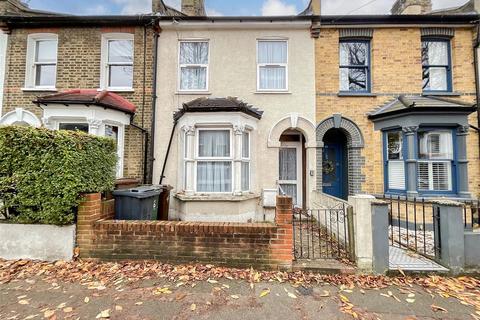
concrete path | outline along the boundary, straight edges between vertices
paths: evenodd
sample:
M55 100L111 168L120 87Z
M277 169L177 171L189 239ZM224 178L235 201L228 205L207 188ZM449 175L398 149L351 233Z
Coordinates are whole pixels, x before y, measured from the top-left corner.
M410 251L394 246L389 246L389 253L390 257L389 262L389 266L390 270L416 271L423 271L421 272L429 271L444 272L448 272L449 270L432 260L426 258L412 251Z
M224 319L232 320L241 319L257 320L262 319L353 319L354 315L361 319L409 320L416 319L474 319L475 311L473 307L462 304L454 298L441 296L417 286L405 288L390 287L379 290L364 290L354 287L323 285L316 285L312 287L297 287L276 281L251 284L242 280L210 280L186 284L169 282L164 278L137 281L126 284L117 282L106 287L97 283L83 284L46 281L41 277L35 277L24 280L14 280L0 286L0 319L94 319L98 317L114 319Z

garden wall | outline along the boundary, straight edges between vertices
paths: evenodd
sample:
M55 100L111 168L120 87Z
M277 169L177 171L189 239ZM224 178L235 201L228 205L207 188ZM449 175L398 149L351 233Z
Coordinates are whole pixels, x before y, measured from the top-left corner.
M86 199L81 205L78 214L78 243L81 257L105 260L154 259L172 263L204 263L242 267L272 268L290 268L292 263L293 229L292 224L291 199L286 197L278 197L275 224L263 223L250 224L246 223L211 223L189 222L159 221L125 221L109 220L112 216L111 203L107 206L101 203L100 195L91 194Z

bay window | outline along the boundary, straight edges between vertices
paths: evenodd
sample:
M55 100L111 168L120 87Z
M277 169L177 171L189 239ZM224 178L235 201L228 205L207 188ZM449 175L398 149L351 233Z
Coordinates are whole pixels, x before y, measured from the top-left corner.
M57 54L58 38L56 34L32 34L28 36L27 45L27 61L25 89L46 90L55 90L56 83L57 63Z
M102 35L102 58L101 81L101 88L113 91L129 91L133 90L134 37L133 34L123 33L110 33Z
M423 78L423 91L428 92L436 91L443 92L448 92L452 91L452 82L450 50L450 40L446 39L427 39L422 40L422 56Z
M288 90L288 46L286 40L259 40L257 44L257 90L262 91L283 91Z
M451 130L434 130L430 131L418 132L418 189L421 191L453 191L452 166L454 158L453 145L453 138Z
M250 133L248 132L243 132L242 135L242 148L241 175L241 190L244 191L248 191L250 188Z
M370 92L370 42L367 40L342 40L340 43L340 91L343 92Z
M181 41L179 45L179 91L208 91L208 76L209 54L209 45L208 41Z
M385 133L386 145L387 145L386 152L386 163L388 178L388 190L405 190L406 185L405 182L405 163L404 158L403 137L403 133L400 129L396 131L390 131Z

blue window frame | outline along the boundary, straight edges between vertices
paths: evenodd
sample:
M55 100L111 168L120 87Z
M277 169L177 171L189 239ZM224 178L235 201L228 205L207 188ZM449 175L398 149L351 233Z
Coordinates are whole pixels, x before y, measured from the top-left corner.
M348 40L340 40L340 65L339 63L340 70L340 92L355 93L369 93L371 89L370 50L370 40L365 40L352 39Z
M405 160L407 156L406 151L406 141L402 129L393 129L391 130L387 130L383 132L384 149L383 153L384 157L384 163L385 191L389 193L402 194L406 192L406 167Z
M448 127L438 128L421 128L417 133L417 182L418 180L417 188L419 193L424 194L456 194L457 177L456 170L457 166L456 143L456 136L453 129Z
M422 68L423 90L425 93L432 92L452 92L452 78L451 55L451 50L450 39L434 38L422 38Z

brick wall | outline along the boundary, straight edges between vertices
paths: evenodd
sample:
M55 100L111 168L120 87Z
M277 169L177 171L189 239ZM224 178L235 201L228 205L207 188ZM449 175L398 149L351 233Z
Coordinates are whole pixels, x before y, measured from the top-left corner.
M141 27L117 28L103 28L99 27L83 28L44 28L14 29L9 36L8 42L3 107L3 114L20 107L35 113L41 119L43 111L32 103L35 97L49 94L49 92L27 91L21 90L25 85L25 78L27 39L28 34L48 32L58 34L57 91L62 91L75 88L94 89L100 87L101 39L102 33L113 32L125 32L134 34L134 67L133 86L134 92L122 92L118 93L136 105L137 111L134 121L135 124L150 130L152 111L151 105L152 83L153 53L153 30L147 28L146 45L146 50L144 55L144 29L142 25ZM124 177L143 178L143 151L142 133L138 130L128 126L126 130L125 143ZM145 76L146 80L145 93L145 106L143 106L143 96L144 56L146 60Z
M383 144L380 131L374 131L373 124L367 117L367 113L395 98L402 94L422 95L421 34L420 28L378 28L374 30L371 46L371 69L372 97L339 97L339 30L334 28L322 28L316 44L316 119L318 124L335 113L340 113L357 124L363 135L365 142L365 146L361 152L361 156L366 160L362 166L362 191L366 193L383 193L384 189L382 148ZM473 53L473 45L474 33L471 28L456 28L452 43L453 90L460 95L449 98L462 100L469 103L475 103L475 75ZM470 191L474 196L478 196L480 192L480 182L478 138L478 133L471 129L468 139L468 150ZM470 115L470 124L477 126L476 113Z
M80 249L80 257L107 260L148 259L154 259L172 263L206 263L239 267L276 268L290 268L293 258L292 248L293 244L292 207L291 199L286 197L279 197L275 224L263 223L246 224L240 223L205 223L162 221L123 221L109 220L112 216L112 210L101 210L102 205L100 195L96 194L87 196L80 206L78 212L77 243ZM103 208L112 208L111 202Z

